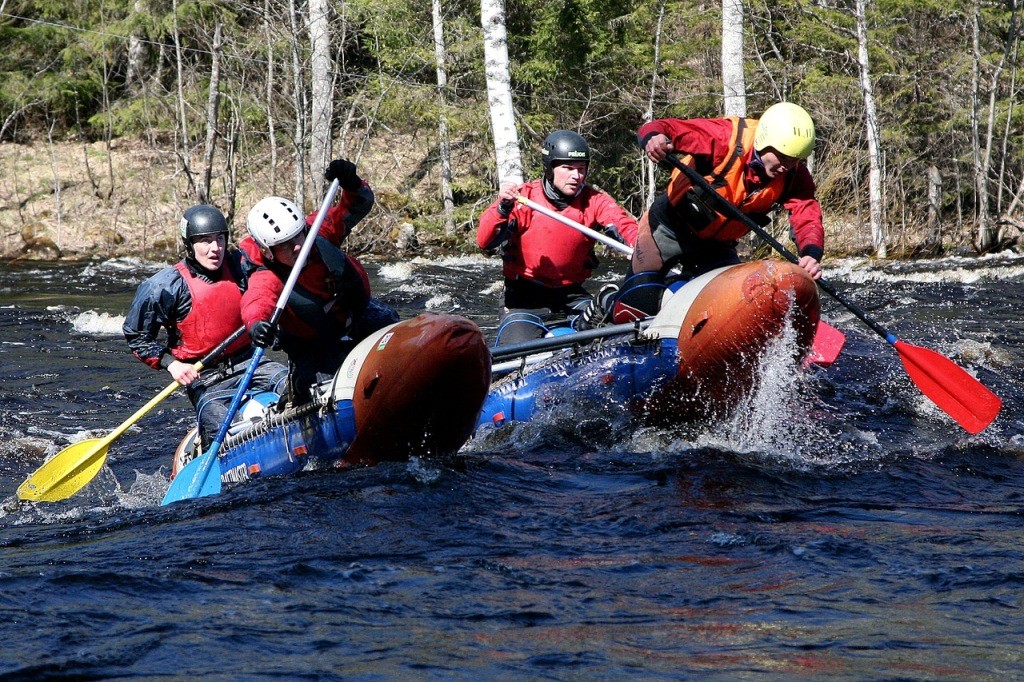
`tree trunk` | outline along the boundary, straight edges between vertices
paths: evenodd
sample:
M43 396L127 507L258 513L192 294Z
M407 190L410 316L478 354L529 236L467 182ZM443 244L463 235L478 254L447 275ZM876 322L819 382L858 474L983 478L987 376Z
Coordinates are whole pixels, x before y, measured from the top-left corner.
M484 37L485 68L491 126L493 135L497 167L498 183L511 182L519 184L523 182L523 171L513 106L503 0L481 0L481 19Z
M142 74L143 66L148 49L147 43L144 39L144 32L139 28L134 28L128 40L127 59L125 82L128 88L134 92L140 92L143 88ZM149 10L146 5L146 0L134 0L133 7L133 13L136 17L149 15Z
M222 43L222 24L218 23L215 28L212 50L211 71L207 108L207 128L203 175L198 198L200 203L211 204L211 187L213 160L216 148L218 129L217 125L220 94L220 70Z
M310 132L310 147L309 166L314 188L322 178L321 173L331 159L332 148L331 129L331 121L333 108L333 84L328 0L309 0L309 9L308 26L311 44L312 60Z
M1007 61L1015 49L1017 32L1017 13L1016 2L1011 2L1012 9L1007 36L1004 46L1004 51L999 63L995 69L990 82L987 128L982 166L982 173L986 179L991 175L992 167L992 152L995 145L995 141L997 98L1001 76ZM988 249L999 244L999 227L996 220L990 223L990 243ZM996 184L997 189L996 208L995 215L999 215L1002 193L1002 170L999 174L1000 182ZM987 214L992 215L991 206ZM1008 106L1012 106L1012 97ZM1004 150L1003 159L1007 158ZM1008 120L1010 115L1008 111Z
M177 18L178 10L178 0L172 0L173 24L173 36L177 77L176 81L177 87L177 113L179 120L180 139L178 149L178 155L189 186L189 202L195 197L196 189L191 169L190 152L190 144L187 121L186 101L184 91L184 68L179 29Z
M866 0L856 0L855 7L857 31L859 73L864 102L869 165L868 181L869 187L869 219L874 250L879 258L887 258L887 241L884 222L884 201L881 178L880 145L877 116L868 53L868 37L866 11Z
M743 41L744 19L743 0L722 0L722 33L721 64L722 74L724 115L744 117L746 113L745 84L743 53Z
M299 35L295 4L294 0L289 0L289 14L290 18L293 71L293 102L295 119L293 140L295 157L295 193L294 202L303 210L305 206L304 192L305 186L305 163L304 140L306 131L304 85L302 78L302 65L298 47Z
M452 186L452 176L450 146L446 112L448 102L447 93L447 73L446 69L447 51L444 38L441 0L432 0L433 26L438 95L440 111L438 123L439 149L441 172L441 191L443 207L443 215L446 235L451 236L455 233L454 212L454 200Z
M227 134L225 149L227 177L226 196L224 202L224 213L229 225L233 223L237 205L238 171L239 158L238 148L242 118L242 114L238 109L237 105L229 99L230 111L229 119L226 124Z
M653 118L653 105L657 89L658 72L660 65L660 48L665 8L665 1L661 0L658 7L658 17L654 39L654 50L651 77L651 86L646 108L643 118L644 123L650 122ZM649 208L654 200L656 192L655 180L657 167L641 151L641 176L643 192L643 204L645 208Z
M941 189L942 177L938 167L932 165L927 169L928 185L928 235L926 241L926 246L928 250L937 254L941 251L942 240L941 229Z
M270 0L265 0L264 9L264 33L267 49L266 96L268 138L270 157L270 193L275 196L277 192L277 149L274 102L276 93L275 84L274 51L274 42L272 38L271 25Z
M981 50L980 43L980 0L974 0L972 16L972 39L973 51L971 105L971 124L972 154L976 203L976 228L974 244L978 251L985 252L994 245L994 230L989 209L989 195L987 177L987 170L982 160L980 125Z

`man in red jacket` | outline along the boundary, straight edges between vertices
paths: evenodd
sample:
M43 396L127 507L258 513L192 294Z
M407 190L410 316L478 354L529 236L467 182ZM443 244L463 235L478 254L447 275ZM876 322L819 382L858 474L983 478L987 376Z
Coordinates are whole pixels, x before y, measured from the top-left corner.
M369 212L374 200L372 190L356 173L356 165L346 160L335 160L325 170L326 180L338 179L343 190L339 200L329 209L293 291L280 318L278 330L269 322L306 237L308 226L315 221L315 213L305 217L292 201L278 197L268 197L256 203L247 216L248 236L239 244L248 261L249 286L241 300L241 315L255 344L264 347L279 345L289 357L289 400L294 406L310 402L312 385L332 376L352 348L373 331L398 320L395 310L371 298L368 276L358 260L342 251L340 244L351 228Z
M815 185L804 162L813 150L815 134L813 121L803 108L785 101L769 107L759 120L733 117L714 119L660 119L649 122L638 129L638 141L652 162L662 162L668 153L680 153L680 160L700 172L719 193L760 225L768 224L770 211L778 204L787 210L799 253L799 263L813 279L820 279L824 240L821 208L815 196ZM695 276L722 266L738 263L737 240L749 231L745 223L729 219L716 210L713 198L704 196L701 189L693 187L685 174L675 170L665 193L657 197L648 211L641 217L636 249L614 311L615 322L626 322L658 313L668 271L678 265L687 276Z
M548 135L542 150L544 177L525 184L504 183L499 190L498 199L480 215L477 236L478 247L485 250L503 246L504 295L501 304L501 319L496 346L542 337L546 330L544 323L556 317L579 315L592 298L583 285L598 262L594 249L595 240L566 225L515 201L521 195L586 227L604 232L631 246L635 243L638 229L636 221L608 195L585 184L591 158L589 146L581 136L571 131L559 130Z

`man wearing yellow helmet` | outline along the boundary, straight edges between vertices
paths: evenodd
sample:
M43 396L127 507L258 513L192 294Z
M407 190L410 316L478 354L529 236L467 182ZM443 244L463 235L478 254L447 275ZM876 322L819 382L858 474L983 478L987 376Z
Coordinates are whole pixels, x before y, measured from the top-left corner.
M652 161L661 162L670 153L678 153L682 162L701 172L716 191L759 224L767 224L772 208L779 204L788 211L792 230L800 254L800 264L814 280L820 278L824 241L821 208L815 196L815 185L804 162L813 150L815 135L813 121L803 108L785 101L769 107L759 120L733 117L713 119L657 119L638 129L638 142ZM717 213L712 198L706 196L676 169L664 194L658 196L639 222L637 244L626 279L614 308L616 323L656 314L665 288L665 273L677 266L691 277L725 265L738 263L737 240L748 232L746 224Z

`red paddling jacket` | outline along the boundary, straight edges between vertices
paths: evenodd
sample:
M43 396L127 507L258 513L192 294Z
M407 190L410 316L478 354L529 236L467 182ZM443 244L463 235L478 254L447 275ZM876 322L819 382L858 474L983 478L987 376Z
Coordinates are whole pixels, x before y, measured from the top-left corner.
M503 243L504 276L508 279L524 278L551 288L581 284L588 279L597 262L594 252L595 240L545 215L517 203L506 218L499 210L500 201L496 201L486 209L479 219L477 242L480 249L491 249ZM602 232L612 225L629 246L635 245L638 228L637 222L607 194L587 185L561 210L546 198L540 178L521 186L520 194L591 229Z
M286 350L298 348L294 340L337 340L345 334L351 323L353 315L361 312L366 306L370 293L370 286L366 272L356 258L343 252L339 246L347 232L346 217L349 205L344 199L329 209L316 240L279 321L284 342L292 336L292 344L286 343ZM241 316L249 330L258 321L269 321L291 270L274 261L266 261L252 237L247 235L239 245L249 262L247 266L249 282L241 302ZM315 217L315 213L306 220L311 223Z

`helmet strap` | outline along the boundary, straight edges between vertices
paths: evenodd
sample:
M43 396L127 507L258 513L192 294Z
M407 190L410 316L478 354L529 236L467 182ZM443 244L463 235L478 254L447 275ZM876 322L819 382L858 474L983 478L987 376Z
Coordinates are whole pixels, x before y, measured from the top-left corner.
M750 162L748 164L749 167L754 170L757 175L762 178L766 177L766 169L763 160L761 159L760 152L755 149L753 152Z

